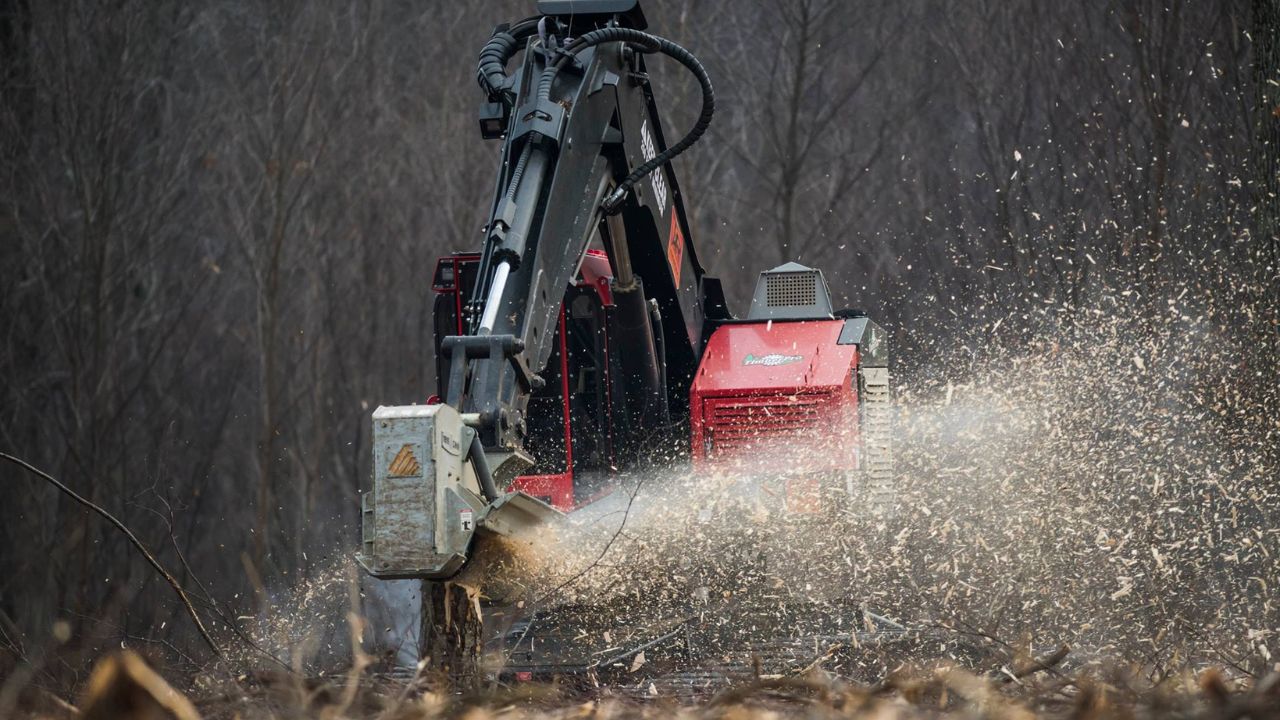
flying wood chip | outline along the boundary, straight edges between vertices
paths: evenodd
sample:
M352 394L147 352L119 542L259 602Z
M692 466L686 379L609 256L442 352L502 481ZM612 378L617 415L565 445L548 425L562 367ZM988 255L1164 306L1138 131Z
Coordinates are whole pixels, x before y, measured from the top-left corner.
M410 444L404 444L392 461L388 469L388 475L392 477L406 477L419 475L421 472L421 466L414 455Z

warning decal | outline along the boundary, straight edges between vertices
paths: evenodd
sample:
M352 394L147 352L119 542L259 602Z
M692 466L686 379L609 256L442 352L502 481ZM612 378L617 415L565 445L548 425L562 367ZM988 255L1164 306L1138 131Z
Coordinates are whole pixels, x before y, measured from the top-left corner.
M421 466L414 455L411 444L405 444L396 455L390 464L387 473L391 477L406 477L421 475Z
M667 191L664 168L660 167L650 173L649 177L652 185L657 208L661 215L666 209ZM641 131L641 151L646 162L651 160L657 155L656 144L648 126L647 118L642 124Z
M679 225L678 213L672 212L667 251L667 258L670 265L675 286L679 289L680 283L684 246L684 238Z
M464 509L460 511L460 521L462 530L467 531L473 530L473 511L470 509Z

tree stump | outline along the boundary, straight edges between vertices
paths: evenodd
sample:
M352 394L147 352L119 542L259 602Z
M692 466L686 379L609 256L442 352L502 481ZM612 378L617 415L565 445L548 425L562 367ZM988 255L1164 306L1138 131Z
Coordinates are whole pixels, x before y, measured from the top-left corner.
M478 589L469 586L450 582L423 581L422 594L420 636L420 658L427 662L427 667L448 679L455 689L467 690L477 687L482 679L480 664L483 643L481 614Z

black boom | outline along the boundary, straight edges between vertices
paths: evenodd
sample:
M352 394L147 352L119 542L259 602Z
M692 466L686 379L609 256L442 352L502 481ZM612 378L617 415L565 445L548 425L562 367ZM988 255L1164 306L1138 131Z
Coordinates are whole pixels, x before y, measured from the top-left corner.
M446 338L441 345L449 364L448 404L475 418L486 453L497 459L495 474L506 480L527 467L528 405L551 356L564 297L591 242L598 235L613 272L612 292L620 331L610 354L620 361L630 424L654 428L686 414L688 389L701 351L705 322L726 316L719 282L705 275L695 253L680 191L670 161L698 140L710 124L715 102L711 82L697 58L674 42L643 32L646 22L635 0L550 0L538 3L542 15L497 28L480 53L476 77L486 96L479 117L483 137L503 140L502 161L472 294L462 310L466 335ZM646 54L664 53L691 70L704 92L701 114L692 129L677 143L667 148L645 65ZM523 61L511 75L507 64L523 50Z

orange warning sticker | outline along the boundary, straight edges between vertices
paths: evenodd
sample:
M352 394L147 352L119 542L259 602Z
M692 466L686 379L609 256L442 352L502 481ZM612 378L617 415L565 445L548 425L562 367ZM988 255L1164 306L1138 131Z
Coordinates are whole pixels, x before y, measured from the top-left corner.
M421 467L414 454L410 444L405 444L398 452L388 468L388 476L393 477L409 477L421 474Z
M673 209L667 249L667 256L676 288L680 287L680 283L684 246L684 238L679 225L678 214Z

